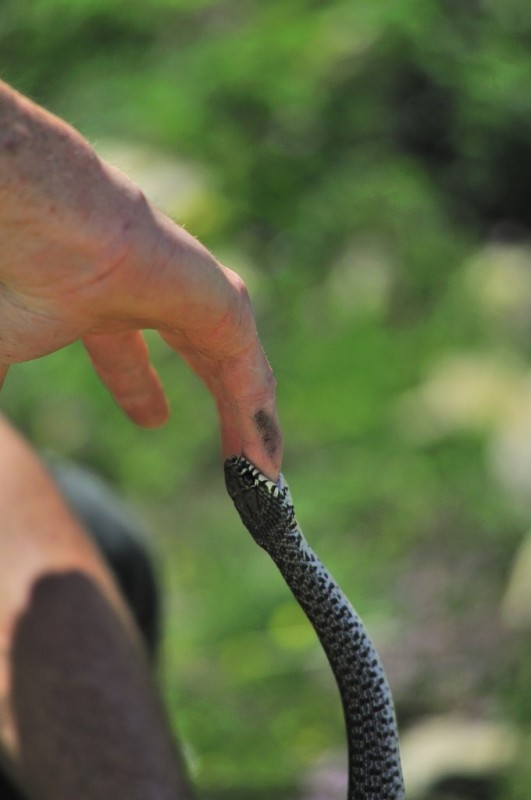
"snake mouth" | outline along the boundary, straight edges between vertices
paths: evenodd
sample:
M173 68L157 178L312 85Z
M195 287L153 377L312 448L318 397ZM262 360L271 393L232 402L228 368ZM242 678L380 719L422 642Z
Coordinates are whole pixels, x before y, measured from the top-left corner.
M256 492L257 483L255 477L250 469L246 465L239 456L232 456L225 461L224 466L225 481L227 490L237 509L244 522L246 517L257 514L259 510L258 500Z
M234 455L226 459L224 463L225 475L229 474L240 481L240 491L245 486L249 488L261 487L274 497L279 497L282 492L286 492L286 488L281 473L276 481L271 480L243 456L238 456Z
M257 543L262 547L266 547L267 542L272 538L271 531L271 521L278 515L281 519L284 515L279 503L280 490L278 486L264 475L243 456L233 456L225 460L224 467L226 488L238 512L243 523ZM257 524L257 521L262 521L267 519L269 524Z

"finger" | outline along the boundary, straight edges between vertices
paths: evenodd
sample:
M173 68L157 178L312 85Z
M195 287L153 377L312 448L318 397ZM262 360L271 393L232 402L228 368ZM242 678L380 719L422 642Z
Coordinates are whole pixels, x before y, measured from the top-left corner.
M276 407L266 402L265 396L262 402L255 401L240 405L229 402L217 401L217 406L220 423L223 458L243 454L266 475L273 480L277 479L280 471L282 456L282 437Z
M237 355L218 360L184 347L181 336L163 333L163 337L186 361L203 380L215 398L220 424L222 453L224 457L243 454L270 478L276 479L280 470L282 455L282 439L275 401L275 379L257 337L246 350Z
M140 331L128 331L111 334L88 334L83 337L83 342L96 372L126 414L137 424L150 428L162 425L168 419L168 404L160 381L156 372L149 362L149 356L146 344Z
M241 452L265 474L274 479L278 478L282 457L282 439L275 399L276 382L270 366L260 345L256 343L246 351L223 362L220 369L219 391L220 401L218 405L223 438L231 443L231 428L235 426L241 438ZM224 447L224 456L232 455Z

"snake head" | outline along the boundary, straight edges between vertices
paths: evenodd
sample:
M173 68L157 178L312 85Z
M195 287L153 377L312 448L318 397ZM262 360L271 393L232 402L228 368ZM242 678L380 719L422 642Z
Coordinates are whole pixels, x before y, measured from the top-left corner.
M273 544L276 538L283 535L294 522L294 511L289 490L282 477L276 482L270 480L243 456L233 456L225 461L224 468L227 491L234 503L243 523L258 544L266 549Z

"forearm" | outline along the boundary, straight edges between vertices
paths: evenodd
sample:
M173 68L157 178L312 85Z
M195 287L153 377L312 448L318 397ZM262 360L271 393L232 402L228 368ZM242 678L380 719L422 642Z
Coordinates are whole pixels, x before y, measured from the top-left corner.
M29 449L4 423L0 422L0 505L2 520L0 531L0 738L14 774L37 800L108 800L123 796L133 800L185 800L190 795L158 701L136 631L111 578L95 549L65 508L50 479Z

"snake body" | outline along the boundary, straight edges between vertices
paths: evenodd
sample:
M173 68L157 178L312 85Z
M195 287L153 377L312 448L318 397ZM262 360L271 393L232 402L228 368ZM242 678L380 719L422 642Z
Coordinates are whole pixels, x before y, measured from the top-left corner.
M381 662L362 622L337 584L308 544L297 522L289 489L281 475L277 482L271 481L243 456L235 456L225 461L225 478L227 489L243 522L255 540L271 557L314 628L332 669L339 689L345 718L348 747L349 779L347 800L401 800L405 798L393 701Z

